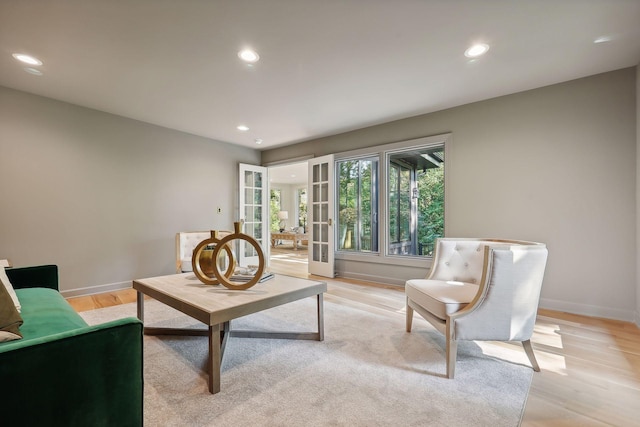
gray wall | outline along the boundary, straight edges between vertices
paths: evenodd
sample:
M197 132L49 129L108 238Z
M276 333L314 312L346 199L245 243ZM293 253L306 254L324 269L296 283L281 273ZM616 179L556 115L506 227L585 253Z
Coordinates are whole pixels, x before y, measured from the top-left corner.
M445 213L449 235L525 239L547 243L550 253L542 294L541 307L633 321L636 311L636 149L636 71L634 67L476 103L263 152L262 164L313 154L317 156L426 136L453 132L453 144L447 163L449 204ZM380 274L381 279L394 283L416 275L413 269L390 269L388 265L381 265L378 272L371 263L370 274ZM362 267L347 264L341 266L343 276Z
M640 63L636 68L636 142L636 222L636 231L637 235L636 242L636 308L635 320L636 324L640 326L640 168L637 166L640 165Z
M237 217L238 162L259 164L259 152L76 106L0 87L0 247L0 258L9 258L17 266L51 263L60 265L61 291L67 295L104 291L130 285L132 279L173 273L175 269L175 232L230 228ZM215 213L218 206L223 208L222 214Z

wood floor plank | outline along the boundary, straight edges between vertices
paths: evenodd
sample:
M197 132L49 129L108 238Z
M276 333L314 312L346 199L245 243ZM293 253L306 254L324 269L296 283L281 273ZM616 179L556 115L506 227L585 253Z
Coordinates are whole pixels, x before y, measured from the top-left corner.
M640 426L640 329L632 323L540 309L538 315L532 340L534 350L542 371L534 374L522 421L521 427L558 426L583 426L592 427L615 426ZM404 288L394 285L387 285L342 278L330 279L311 276L315 279L328 281L328 290L324 300L382 314L392 313L400 318L404 316L405 303ZM76 311L83 311L136 301L136 293L133 288L109 293L68 299ZM310 277L305 263L306 249L291 252L290 258L285 250L278 250L278 257L271 260L271 270L277 273L306 278ZM490 343L499 346L512 345L503 343ZM403 327L398 333L405 333Z

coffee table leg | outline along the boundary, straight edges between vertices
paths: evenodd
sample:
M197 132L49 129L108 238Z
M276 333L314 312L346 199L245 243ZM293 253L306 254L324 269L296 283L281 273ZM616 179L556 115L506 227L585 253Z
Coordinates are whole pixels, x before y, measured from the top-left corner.
M137 291L137 316L140 321L144 322L144 296L141 292Z
M318 329L318 341L323 341L324 339L324 326L323 303L323 293L319 293L317 296L317 307Z
M221 351L220 328L220 324L209 326L209 391L213 394L220 392L220 377Z

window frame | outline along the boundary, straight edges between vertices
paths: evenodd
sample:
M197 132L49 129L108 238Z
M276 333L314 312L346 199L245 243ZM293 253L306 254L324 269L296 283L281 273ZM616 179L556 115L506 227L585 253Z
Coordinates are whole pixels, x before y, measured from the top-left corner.
M338 218L338 196L339 178L337 164L345 160L378 157L378 198L377 202L378 220L378 252L363 252L345 251L338 249L338 227L334 227L335 243L334 249L336 260L371 262L417 267L423 267L425 261L433 257L414 255L398 255L390 254L388 242L389 230L388 193L389 165L389 156L400 151L432 147L443 145L445 156L444 183L444 236L448 235L448 223L447 208L449 204L449 177L451 173L452 158L451 154L453 142L453 138L451 133L442 134L391 143L335 154L334 159L335 163L334 172L334 189L335 206L334 218Z

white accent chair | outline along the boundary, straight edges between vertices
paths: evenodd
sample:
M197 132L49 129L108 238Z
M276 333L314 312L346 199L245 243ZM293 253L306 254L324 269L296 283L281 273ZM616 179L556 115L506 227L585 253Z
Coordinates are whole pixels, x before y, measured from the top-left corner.
M530 340L535 323L548 251L544 244L524 241L485 239L442 238L437 241L431 270L426 278L408 280L405 285L406 303L406 331L411 332L414 310L446 337L446 370L448 378L454 378L457 353L457 341L462 340L501 341L521 341L534 371L539 371L539 366L535 358Z
M193 251L201 241L211 238L211 231L198 231L196 232L180 232L176 234L176 273L191 272L192 270L192 259Z

